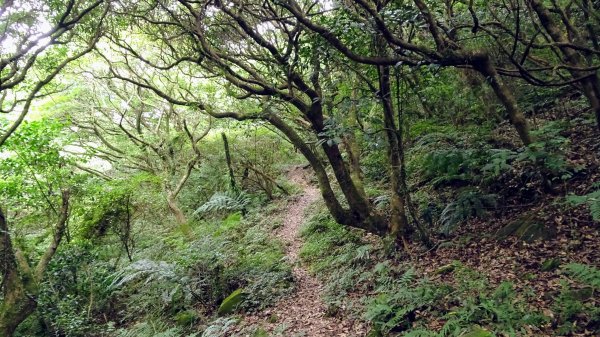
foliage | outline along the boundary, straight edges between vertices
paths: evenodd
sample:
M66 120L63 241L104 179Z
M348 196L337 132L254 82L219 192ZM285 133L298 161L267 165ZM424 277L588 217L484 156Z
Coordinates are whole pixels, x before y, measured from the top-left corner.
M106 253L93 249L91 242L82 242L82 243L63 246L51 263L46 280L42 285L39 297L40 317L50 322L50 330L57 334L65 333L71 336L85 336L92 332L99 332L110 328L104 326L102 320L98 319L102 313L111 313L113 304L110 299L112 291L110 285L114 271L114 267L105 261Z
M430 180L430 182L434 187L438 187L446 185L458 185L466 183L464 182L476 181L487 154L483 149L472 145L480 144L478 140L472 140L474 144L470 144L470 140L463 140L457 135L455 130L450 129L451 131L447 133L430 133L422 136L411 150L411 157L409 171L420 170L424 179Z
M227 211L231 212L245 210L251 201L250 196L242 191L229 191L225 192L217 192L205 203L196 210L194 214L201 214L211 212L220 212Z
M582 283L591 286L596 290L600 289L600 269L593 266L581 264L573 263L565 266L566 272L569 275L573 277Z
M527 298L516 291L511 283L505 282L496 287L491 286L483 275L456 262L447 272L452 276L453 282L444 282L424 277L410 267L395 264L383 247L377 248L360 242L322 214L315 216L302 231L307 243L302 251L302 256L325 283L325 299L331 310L341 310L342 302L348 311L343 314L361 316L373 325L374 332L384 336L391 335L414 336L463 336L473 331L473 326L478 325L493 333L503 333L514 336L524 333L525 326L544 326L550 318L528 307ZM445 323L439 331L427 329L429 319L438 319ZM359 301L348 303L347 293L356 291L363 296Z
M588 327L593 328L600 326L600 307L595 299L597 295L600 284L600 270L593 266L572 263L565 266L564 269L565 274L576 280L581 286L575 286L565 280L561 280L561 290L555 301L553 308L557 314L558 332L562 334L569 334L581 332L581 328L571 323L578 318L584 317Z
M194 311L201 307L201 311L207 314L216 313L222 301L236 289L243 287L245 295L240 306L241 310L253 310L267 306L288 291L291 271L288 267L282 264L282 251L275 243L269 242L269 238L263 230L244 220L238 214L224 220L219 224L204 224L193 231L199 239L189 241L173 236L167 239L169 246L151 247L144 252L139 252L140 256L153 256L157 249L163 253L158 256L164 256L164 249L178 251L177 255L166 261L155 260L146 258L135 261L113 274L111 286L114 292L130 309L124 314L130 319L141 316L163 320L167 317L174 321L181 321L182 314L190 310Z
M70 143L70 139L64 132L64 124L56 119L43 119L38 121L26 122L7 142L2 149L3 156L0 161L0 170L2 177L0 181L0 194L7 202L6 206L21 208L30 207L40 209L51 207L48 202L55 204L59 195L58 190L73 184L77 177L73 175L69 165L73 161L61 150Z
M440 221L442 225L442 232L447 235L461 222L473 217L483 217L489 209L493 209L497 204L497 196L493 194L483 194L477 190L467 189L460 192L455 200L447 204L441 213L440 217Z
M570 195L566 197L567 202L573 205L586 205L588 206L593 220L600 222L600 189L597 190L584 195Z
M166 325L162 322L158 321L154 322L150 321L151 322L144 322L136 324L132 327L128 329L117 329L115 336L118 337L141 337L145 336L168 337L178 337L182 336L189 337L196 337L200 336L196 333L186 334L181 328L164 326Z
M283 176L288 168L310 165L329 210L315 209L303 230L300 257L323 282L328 314L366 320L375 335L440 336L516 336L541 331L564 335L599 331L598 268L569 262L591 260L586 243L598 238L588 219L550 206L565 198L568 205L588 207L593 221L600 221L597 145L592 116L600 119L597 67L599 62L597 1L527 1L527 6L508 6L499 1L388 1L373 3L316 1L311 4L276 0L228 2L177 1L166 5L160 2L84 0L0 1L0 115L0 209L7 219L0 236L0 330L8 327L5 311L26 306L5 306L19 290L35 312L20 326L20 336L215 336L227 334L237 318L216 316L229 295L243 294L226 314L242 314L266 308L288 293L294 280L282 246L271 234L282 221L272 215L279 204L272 200L297 192ZM473 263L480 254L491 254L511 241L492 242L486 237L504 223L514 224L515 211L531 208L536 230L546 223L555 227L558 240L542 247L533 243L515 248L533 250L514 260L529 268L542 255L567 247L552 258L562 269L540 268L556 293L534 294L519 281L503 283L504 275L488 280ZM453 262L439 273L423 265L420 257L444 253L443 248L466 243L468 263ZM488 233L455 234L462 223L489 217ZM53 258L45 270L29 272L27 266L45 255ZM406 218L408 223L391 237L373 238L358 227L376 234L389 233ZM63 206L64 231L53 227L66 194L72 197ZM413 237L430 235L433 246L423 250ZM541 313L528 305L541 299L553 305ZM24 292L13 284L29 280L36 273L35 284Z

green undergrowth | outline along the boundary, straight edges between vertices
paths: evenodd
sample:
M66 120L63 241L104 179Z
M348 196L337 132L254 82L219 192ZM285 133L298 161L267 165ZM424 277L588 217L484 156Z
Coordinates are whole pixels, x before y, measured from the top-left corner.
M244 216L234 213L225 218L194 222L161 235L143 235L130 263L114 254L120 249L109 245L96 247L82 243L64 245L53 261L39 301L39 313L22 326L22 336L38 335L143 337L148 336L210 336L235 320L220 318L219 308L224 300L234 292L243 293L243 300L226 312L227 316L266 308L290 291L292 286L291 267L285 263L282 245L269 235L277 221L271 217L271 222L252 211Z
M563 284L563 290L554 296L550 310L542 311L533 302L537 295L533 289L517 289L510 281L492 286L486 276L456 261L428 278L418 272L419 263L409 262L399 252L395 251L392 243L377 240L367 243L359 231L349 230L336 223L325 212L320 212L307 223L301 232L305 242L300 256L325 285L324 298L330 314L348 315L367 321L371 326L370 336L527 336L533 334L543 335L549 331L553 334L565 334L581 332L585 330L600 332L598 303L593 298L598 296L599 270L590 266L574 264L564 265L559 271Z

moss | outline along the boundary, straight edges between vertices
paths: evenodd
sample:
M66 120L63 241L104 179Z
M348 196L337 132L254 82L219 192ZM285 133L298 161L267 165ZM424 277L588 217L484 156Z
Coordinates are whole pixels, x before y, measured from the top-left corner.
M239 305L243 302L245 295L242 289L240 288L231 293L227 298L225 298L219 307L218 312L219 315L223 315L231 313L236 310Z
M198 320L198 316L196 312L190 310L186 310L178 313L175 315L174 319L177 324L181 326L189 326L193 324Z

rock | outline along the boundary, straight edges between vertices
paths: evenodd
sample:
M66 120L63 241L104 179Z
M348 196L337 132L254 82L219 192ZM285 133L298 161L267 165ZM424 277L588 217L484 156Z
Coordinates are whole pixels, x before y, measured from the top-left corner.
M529 216L526 216L512 222L497 231L495 236L500 240L504 240L510 236L514 236L528 243L538 240L547 240L553 238L556 233L555 229L533 221L533 217Z
M583 243L582 242L581 240L570 240L568 244L568 249L571 250L577 250L581 248Z
M240 288L231 293L228 297L224 299L219 308L217 312L220 315L228 314L234 311L243 300L245 296L242 289Z
M560 262L559 259L555 258L550 258L542 263L540 270L543 272L547 272L552 271L556 269L560 266Z
M521 227L515 232L515 235L522 240L526 242L530 243L537 240L547 240L552 238L556 235L555 230L547 227L542 224L534 223L529 225Z
M512 222L501 228L497 231L495 237L499 240L504 240L514 233L521 226L522 222L519 220Z
M458 246L458 244L454 242L448 241L446 241L439 244L436 250L440 250L448 248L453 248L457 246Z

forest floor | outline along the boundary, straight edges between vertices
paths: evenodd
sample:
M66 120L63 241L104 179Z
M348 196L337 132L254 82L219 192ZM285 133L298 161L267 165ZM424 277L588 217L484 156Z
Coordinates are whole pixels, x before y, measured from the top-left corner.
M600 148L597 143L594 126L566 128L561 134L573 144L565 153L567 162L581 166L566 183L557 183L548 191L535 179L518 180L527 175L526 167L517 167L503 176L502 184L488 187L502 198L502 206L488 212L485 216L472 218L462 223L450 237L431 232L436 245L434 249L425 248L420 242L412 242L402 251L390 256L383 240L361 233L355 243L340 237L331 245L321 238L331 238L334 234L320 233L299 237L302 225L317 214L308 214L321 199L318 188L311 184L311 171L296 167L288 171L288 179L303 190L297 196L280 201L278 212L268 215L267 220L281 219L281 226L272 234L284 244L288 262L293 266L294 290L269 309L246 315L231 336L291 336L366 336L374 323L350 318L365 316L351 310L363 306L378 293L376 279L367 277L353 280L346 294L337 290L344 288L339 264L311 274L300 260L300 253L304 245L322 248L322 253L312 250L312 256L305 250L302 256L305 262L312 263L345 254L345 247L369 247L369 256L362 267L348 263L347 269L355 268L355 275L378 275L373 266L385 265L394 270L403 271L408 266L414 269L422 280L429 280L431 286L440 288L465 289L463 293L445 297L433 307L414 310L414 317L407 318L408 326L438 332L445 327L449 317L461 309L460 301L490 300L503 284L509 284L514 299L503 308L512 313L530 312L544 319L538 323L518 323L521 336L598 336L597 318L591 308L597 308L600 298L589 293L589 286L568 275L565 266L575 263L597 267L600 260L600 231L585 205L573 206L566 201L566 196L587 194L594 190L600 180ZM502 237L498 233L510 224L521 222L541 224L550 234L548 238L529 241L514 236ZM486 329L505 329L496 322L482 320ZM509 324L516 324L517 317L510 317ZM576 300L571 299L570 295L582 297ZM475 303L473 311L481 309ZM384 287L389 293L396 290ZM462 313L468 315L467 307Z
M283 222L274 235L285 244L286 254L288 261L293 267L295 286L293 293L279 301L275 306L266 310L246 316L240 327L247 326L259 327L265 332L272 336L337 337L347 337L364 336L367 332L367 327L365 323L332 316L327 314L327 308L321 297L323 284L300 263L299 254L303 243L299 233L303 223L307 220L306 211L311 204L319 200L320 196L318 188L308 182L310 178L306 175L311 171L298 166L291 169L288 174L288 179L300 187L303 191L297 198L289 203L287 208L283 208L279 211Z

